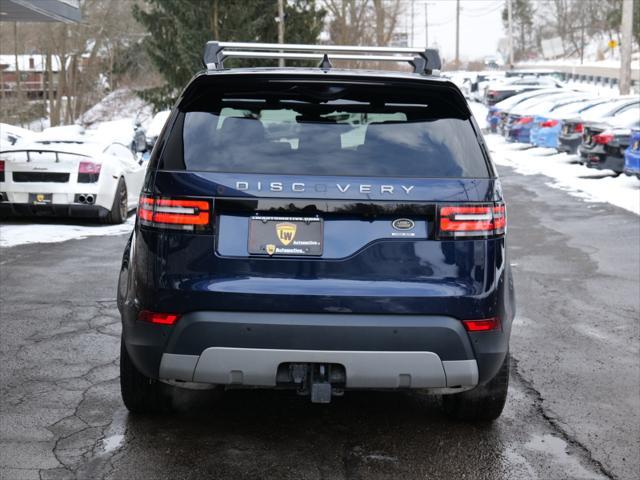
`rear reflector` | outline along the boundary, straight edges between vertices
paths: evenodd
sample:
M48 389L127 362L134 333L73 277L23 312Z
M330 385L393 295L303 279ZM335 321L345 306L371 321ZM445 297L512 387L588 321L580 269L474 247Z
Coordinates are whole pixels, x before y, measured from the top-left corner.
M491 318L478 320L464 320L463 323L466 329L471 332L486 331L496 330L500 328L500 323L498 317Z
M147 322L155 324L166 325L173 325L180 319L181 315L177 314L169 313L152 312L147 310L139 311L138 320Z
M441 206L439 212L439 235L442 237L490 237L504 234L506 227L506 212L504 203L496 203L498 204L480 205L453 205Z
M143 225L150 226L190 230L199 229L197 230L210 229L211 209L211 204L209 200L201 199L177 199L161 198L144 195L141 195L138 211L138 215L140 220Z

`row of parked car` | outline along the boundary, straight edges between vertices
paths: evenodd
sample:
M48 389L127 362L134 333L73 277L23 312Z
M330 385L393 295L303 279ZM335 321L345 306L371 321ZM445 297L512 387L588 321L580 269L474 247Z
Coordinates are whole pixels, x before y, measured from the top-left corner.
M555 148L560 152L579 155L578 161L590 168L613 170L617 174L636 175L640 180L640 99L636 96L603 97L592 94L555 86L551 88L540 88L513 95L489 107L487 121L492 132L503 134L509 141L530 144L537 147Z

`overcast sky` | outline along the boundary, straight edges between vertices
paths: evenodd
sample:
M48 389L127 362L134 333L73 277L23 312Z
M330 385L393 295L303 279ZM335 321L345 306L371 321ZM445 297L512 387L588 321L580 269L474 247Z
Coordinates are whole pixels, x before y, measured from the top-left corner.
M460 56L462 60L480 59L486 55L496 54L498 41L506 35L502 25L501 14L504 4L504 0L461 0L460 29ZM411 37L411 18L413 18L413 46L421 46L425 45L425 4L427 4L428 20L428 36L429 46L439 46L441 56L449 61L454 59L455 51L456 0L402 0L405 11L400 28L405 29ZM414 15L411 17L412 3Z

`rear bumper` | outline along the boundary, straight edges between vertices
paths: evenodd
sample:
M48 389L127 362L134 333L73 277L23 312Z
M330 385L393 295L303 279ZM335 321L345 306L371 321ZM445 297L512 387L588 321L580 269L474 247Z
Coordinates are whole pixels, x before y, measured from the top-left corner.
M578 148L582 142L582 135L577 135L574 137L563 137L562 134L559 138L559 141L557 149L561 152L565 152L570 154L574 154L578 153Z
M612 170L618 173L624 172L624 158L620 157L610 156L605 154L591 153L585 152L586 156L585 161L585 165L590 168L605 170Z
M393 389L398 388L453 389L472 388L478 384L478 368L475 360L442 361L434 352L291 350L213 347L205 349L200 356L163 354L159 374L160 379L242 386L276 387L278 367L286 363L314 363L337 364L344 366L346 374L346 388Z
M153 378L221 384L237 384L251 386L275 386L278 366L284 363L327 363L343 365L346 370L346 388L435 388L471 387L490 380L497 372L508 349L508 334L502 330L489 332L467 333L460 321L450 317L426 315L299 314L295 313L223 312L196 312L185 314L174 327L153 325L135 320L134 313L125 308L123 312L123 337L130 355L139 370Z
M3 202L0 205L0 216L5 217L32 216L54 216L78 218L103 218L107 216L109 212L106 208L96 205L55 204L43 205L39 205Z

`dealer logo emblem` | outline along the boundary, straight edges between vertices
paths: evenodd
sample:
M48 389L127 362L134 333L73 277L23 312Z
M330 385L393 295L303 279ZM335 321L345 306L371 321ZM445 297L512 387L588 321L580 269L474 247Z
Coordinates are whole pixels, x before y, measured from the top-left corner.
M276 246L273 244L267 244L265 247L266 253L271 256L272 255L274 254L276 250Z
M43 194L37 194L36 197L36 201L41 202L43 202L45 199L45 195Z
M285 246L290 244L293 240L295 236L296 232L296 225L291 223L280 223L276 225L276 231L278 240Z

